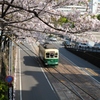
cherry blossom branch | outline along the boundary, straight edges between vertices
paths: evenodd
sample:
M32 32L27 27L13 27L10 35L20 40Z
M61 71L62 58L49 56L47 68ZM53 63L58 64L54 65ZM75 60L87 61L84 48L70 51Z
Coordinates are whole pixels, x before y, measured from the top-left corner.
M65 30L59 29L56 28L50 25L46 22L40 18L35 10L29 10L25 9L22 7L14 5L11 4L6 1L4 2L0 2L0 4L6 4L19 9L24 10L30 13L34 13L35 16L44 23L51 28L55 29L56 30L65 32Z
M10 7L10 5L8 5L4 12L3 12L2 16L3 18ZM14 1L15 0L11 0L10 4L11 2L11 5ZM5 1L4 0L4 2L5 2Z
M25 28L21 26L22 27L13 25L7 25L18 29L21 29L26 31L30 31L41 32L45 32L41 30L36 30L32 28L28 29L30 28Z

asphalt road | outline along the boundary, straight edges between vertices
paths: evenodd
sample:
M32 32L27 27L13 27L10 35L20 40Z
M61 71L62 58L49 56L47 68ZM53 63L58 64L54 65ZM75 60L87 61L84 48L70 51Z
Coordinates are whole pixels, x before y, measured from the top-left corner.
M29 43L24 42L27 47L26 49L24 46L20 46L24 49L22 50L20 48L18 51L19 52L18 55L18 63L19 67L17 75L18 79L17 80L17 84L18 86L16 90L16 100L59 100L59 98L55 91L52 88L48 82L48 81L45 76L41 68L37 62L35 58L37 57L30 51L33 51L32 47L29 44ZM59 50L61 55L64 57L76 66L80 68L90 75L90 77L94 79L95 80L100 83L100 68L98 68L90 63L73 54L65 49L63 45L61 45L61 42L55 43L54 44ZM90 68L95 71L95 72L99 74L99 76L92 76L92 74L88 72L87 72L86 68ZM23 50L25 50L27 52L26 54Z
M53 91L52 86L50 86L49 82L46 78L44 72L43 72L41 67L39 65L36 59L36 57L30 50L34 51L33 50L32 47L27 43L24 44L28 47L27 48L21 45L21 47L22 49L19 48L18 51L18 64L16 65L19 65L19 68L17 68L18 71L17 76L17 80L16 85L17 83L16 94L15 99L18 100L60 100L58 96L54 90ZM27 52L26 54L24 51L24 50Z
M85 60L81 58L70 52L66 49L64 47L61 43L55 43L54 46L55 44L56 48L58 48L60 52L61 55L71 62L71 63L85 71L86 73L90 75L90 77L94 79L95 80L100 83L100 68L99 68ZM99 76L94 76L85 69L88 68L92 69L95 73L99 74Z

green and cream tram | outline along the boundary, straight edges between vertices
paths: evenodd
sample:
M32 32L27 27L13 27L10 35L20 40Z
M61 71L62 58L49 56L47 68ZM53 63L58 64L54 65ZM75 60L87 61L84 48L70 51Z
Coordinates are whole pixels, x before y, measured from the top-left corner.
M39 45L39 55L40 57L43 61L46 66L58 65L59 61L59 50L53 47L49 44L45 44L47 45Z

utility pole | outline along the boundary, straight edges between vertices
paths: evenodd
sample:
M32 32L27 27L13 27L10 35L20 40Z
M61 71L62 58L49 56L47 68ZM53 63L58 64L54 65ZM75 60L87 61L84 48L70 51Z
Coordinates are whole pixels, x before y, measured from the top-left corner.
M13 41L9 40L9 75L12 75L12 42Z

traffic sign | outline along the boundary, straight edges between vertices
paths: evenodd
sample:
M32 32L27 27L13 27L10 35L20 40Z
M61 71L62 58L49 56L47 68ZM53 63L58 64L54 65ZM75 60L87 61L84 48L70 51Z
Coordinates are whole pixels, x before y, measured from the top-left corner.
M11 76L6 76L6 79L5 79L7 83L12 83L13 79L13 77Z

